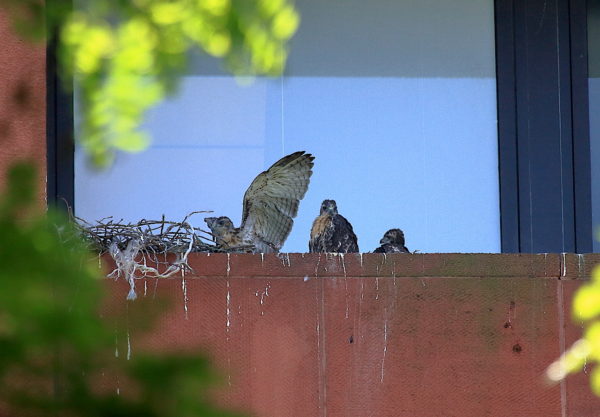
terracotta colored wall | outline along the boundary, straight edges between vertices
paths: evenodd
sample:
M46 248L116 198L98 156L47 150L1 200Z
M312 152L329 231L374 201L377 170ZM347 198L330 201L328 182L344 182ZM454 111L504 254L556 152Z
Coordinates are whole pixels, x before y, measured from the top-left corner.
M13 161L26 159L33 160L38 167L39 175L39 196L41 202L45 201L46 171L46 120L45 47L41 45L34 45L18 38L12 30L10 20L0 9L0 191L3 187L5 180L4 172Z
M152 305L160 304L153 299L168 298L173 308L162 315L157 328L148 336L136 335L131 325L130 350L132 356L145 349L188 349L209 351L226 378L219 395L225 403L263 417L308 416L403 416L410 417L441 416L474 417L493 416L588 417L600 415L600 401L589 392L587 374L576 375L557 387L545 387L542 376L545 367L580 335L580 327L570 322L570 296L600 257L591 255L493 255L401 254L384 256L377 254L335 256L329 255L215 255L197 254L190 258L195 274L171 279L138 279L137 290L140 300L129 303L129 315L141 306L144 298ZM128 285L122 281L106 280L111 308L125 307ZM127 336L118 338L120 352L127 352ZM119 382L108 377L106 383L116 388ZM122 353L117 360L127 360Z

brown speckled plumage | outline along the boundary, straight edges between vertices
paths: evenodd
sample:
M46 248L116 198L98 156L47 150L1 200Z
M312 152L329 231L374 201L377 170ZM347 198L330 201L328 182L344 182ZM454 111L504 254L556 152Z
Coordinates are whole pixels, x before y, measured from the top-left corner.
M328 214L324 214L318 216L314 221L311 230L311 239L314 237L323 235L326 229L330 226L331 222L331 216Z
M352 226L344 217L337 212L337 203L333 200L324 200L321 206L320 215L314 220L310 235L309 246L310 253L319 252L344 253L351 253L359 251L356 234L355 236Z

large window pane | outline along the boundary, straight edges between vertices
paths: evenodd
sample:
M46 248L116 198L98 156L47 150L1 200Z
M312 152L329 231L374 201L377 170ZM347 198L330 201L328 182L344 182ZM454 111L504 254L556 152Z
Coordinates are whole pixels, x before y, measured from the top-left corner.
M246 87L219 70L215 62L196 55L179 95L155 108L146 122L155 139L150 149L140 155L122 155L108 172L96 173L85 166L83 155L77 155L76 178L76 211L79 216L92 220L110 215L132 221L162 216L177 219L194 210L212 210L240 224L242 195L254 177L284 155L302 149L316 155L314 174L284 251L305 252L311 224L324 198L337 199L339 211L353 223L361 251L373 251L384 231L395 226L404 229L409 249L425 252L496 252L500 251L498 172L493 11L493 1L330 1L304 0L296 3L303 20L293 44L286 76L276 79L259 78ZM195 225L204 226L200 216Z

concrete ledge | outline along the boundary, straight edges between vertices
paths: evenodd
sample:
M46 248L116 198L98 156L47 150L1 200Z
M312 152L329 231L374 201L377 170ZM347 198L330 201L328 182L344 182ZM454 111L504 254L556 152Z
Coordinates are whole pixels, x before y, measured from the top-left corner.
M188 278L201 277L305 277L309 278L328 277L502 277L576 279L588 279L594 266L600 262L600 254L411 254L302 254L298 253L266 254L215 254L195 253L189 255L189 265L193 270ZM170 255L159 259L166 261L172 261L176 258ZM109 257L103 258L109 266L113 265Z
M599 255L549 254L393 254L334 255L302 254L259 255L239 254L192 254L189 260L194 273L167 279L145 278L135 280L139 299L127 303L128 284L122 280L106 280L107 293L105 314L123 321L115 324L117 349L134 355L143 350L200 350L208 352L224 375L224 386L214 394L222 403L260 417L310 416L347 417L443 417L448 416L475 417L524 416L531 417L589 417L599 415L600 401L590 393L587 373L571 376L559 386L547 387L541 378L546 367L581 335L581 324L571 322L570 307L571 297L600 259ZM160 318L157 326L150 334L138 334L133 316L155 312ZM106 374L103 385L118 387L118 378ZM125 353L114 360L127 360ZM111 314L122 310L123 316ZM163 311L166 302L171 308Z

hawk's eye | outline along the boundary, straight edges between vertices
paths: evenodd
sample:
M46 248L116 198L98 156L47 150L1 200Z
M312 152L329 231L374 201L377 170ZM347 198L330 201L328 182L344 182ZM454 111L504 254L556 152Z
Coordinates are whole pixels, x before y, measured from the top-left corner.
M222 226L224 225L224 221L225 220L221 219L217 221L218 225Z

